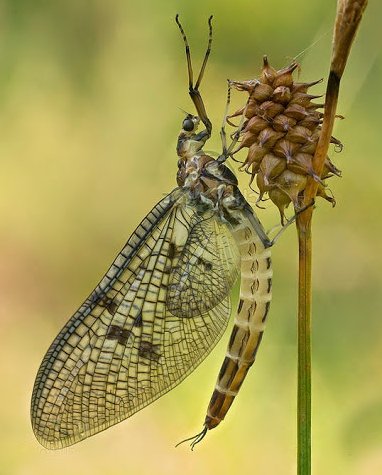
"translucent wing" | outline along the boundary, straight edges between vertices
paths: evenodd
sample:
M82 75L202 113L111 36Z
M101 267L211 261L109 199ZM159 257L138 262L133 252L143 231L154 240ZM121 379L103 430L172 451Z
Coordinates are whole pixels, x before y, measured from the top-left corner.
M127 418L175 386L191 372L211 350L224 332L230 313L229 296L201 314L175 315L167 309L169 280L172 270L184 257L190 244L197 249L194 233L200 234L206 219L196 208L188 205L186 193L177 189L155 207L141 223L97 287L65 326L53 342L40 367L33 390L31 411L32 425L37 438L44 447L55 449L71 445ZM215 282L205 280L206 291L210 293ZM216 225L220 233L229 234L228 227ZM218 260L223 254L215 254L213 264L223 266ZM210 223L217 221L217 217L209 216ZM227 261L226 266L233 266L233 261ZM187 271L193 276L192 265ZM237 272L230 269L229 274Z
M227 224L216 218L214 213L208 212L203 215L203 220L198 219L193 225L185 246L171 275L167 298L167 308L175 315L181 317L190 317L207 312L228 296L232 287L238 276L240 257L239 251L232 235L227 229Z

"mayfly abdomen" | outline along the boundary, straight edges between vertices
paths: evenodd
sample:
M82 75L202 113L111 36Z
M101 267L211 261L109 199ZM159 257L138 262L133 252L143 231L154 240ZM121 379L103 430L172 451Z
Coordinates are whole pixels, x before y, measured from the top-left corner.
M216 427L224 418L239 390L251 365L255 360L257 351L262 338L267 314L270 307L272 279L271 254L270 249L266 247L249 222L245 221L232 232L240 252L241 262L241 278L238 308L224 361L221 367L216 385L208 407L205 425L209 430Z

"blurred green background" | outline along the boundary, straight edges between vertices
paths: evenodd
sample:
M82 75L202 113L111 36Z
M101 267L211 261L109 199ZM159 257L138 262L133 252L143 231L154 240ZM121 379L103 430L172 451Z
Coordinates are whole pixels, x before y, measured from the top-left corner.
M295 474L296 322L296 281L297 260L295 231L291 228L274 247L274 297L266 333L257 361L225 422L191 453L186 446L174 449L174 443L200 430L209 398L224 354L228 332L210 357L179 387L126 422L69 449L51 453L37 444L29 423L29 403L34 378L43 355L61 326L89 293L141 218L175 184L176 162L175 144L182 117L179 107L193 110L187 95L184 50L173 17L179 11L190 40L195 62L200 61L206 44L206 18L214 13L214 49L202 89L216 131L207 149L220 151L218 131L225 104L226 78L245 79L257 76L264 52L278 68L319 39L301 58L301 79L311 81L327 75L335 0L284 0L221 2L217 0L174 1L88 0L0 0L0 372L0 474L195 474L255 473L265 475ZM329 183L339 203L334 210L321 200L314 219L313 464L315 474L362 475L382 473L382 298L381 207L382 198L380 150L382 97L381 2L370 2L344 78L338 111L347 119L336 124L335 135L346 144L342 154L330 153L344 176ZM269 228L279 221L276 210L270 209L258 213ZM248 178L242 176L242 185L245 190ZM322 84L314 92L324 93Z

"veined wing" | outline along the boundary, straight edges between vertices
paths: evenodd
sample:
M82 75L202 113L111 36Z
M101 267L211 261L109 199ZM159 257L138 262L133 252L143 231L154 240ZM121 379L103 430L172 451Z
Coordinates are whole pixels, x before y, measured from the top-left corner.
M228 296L207 311L189 317L185 305L181 316L172 314L167 307L170 276L188 242L196 243L193 234L207 219L188 203L186 193L177 189L154 208L137 228L100 283L55 339L41 364L33 390L31 414L33 428L37 438L44 447L55 449L71 445L127 418L181 382L203 359L212 349L224 331L230 314L230 301ZM203 282L208 293L216 282ZM228 227L220 226L219 233L229 233ZM210 215L208 220L217 221L218 217ZM213 262L224 267L224 262ZM235 264L227 261L226 266Z
M193 225L185 246L184 246L178 261L171 275L167 298L167 306L172 314L181 317L190 317L207 312L229 295L231 289L239 274L240 254L233 236L227 229L227 224L217 219L213 211L208 211L203 216L203 220L198 219Z

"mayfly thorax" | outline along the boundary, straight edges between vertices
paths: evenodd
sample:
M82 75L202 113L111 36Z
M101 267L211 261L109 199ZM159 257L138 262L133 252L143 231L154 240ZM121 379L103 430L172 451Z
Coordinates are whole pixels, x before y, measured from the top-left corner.
M208 408L202 432L192 439L192 446L223 420L255 359L262 337L271 299L271 283L272 273L270 251L271 242L255 214L239 190L237 179L224 163L232 153L240 135L243 120L228 147L224 127L221 131L223 142L223 152L216 160L204 152L203 147L211 135L212 127L199 89L211 50L212 34L211 16L209 20L209 42L199 74L194 83L189 45L183 28L176 17L186 48L190 96L196 109L196 115L189 114L184 118L177 145L178 162L177 187L157 204L138 226L97 286L59 333L48 350L38 371L32 395L31 414L33 430L40 443L50 449L66 447L97 433L127 418L179 384L209 353L224 333L231 313L230 291L240 275L240 294L233 328L226 352Z

